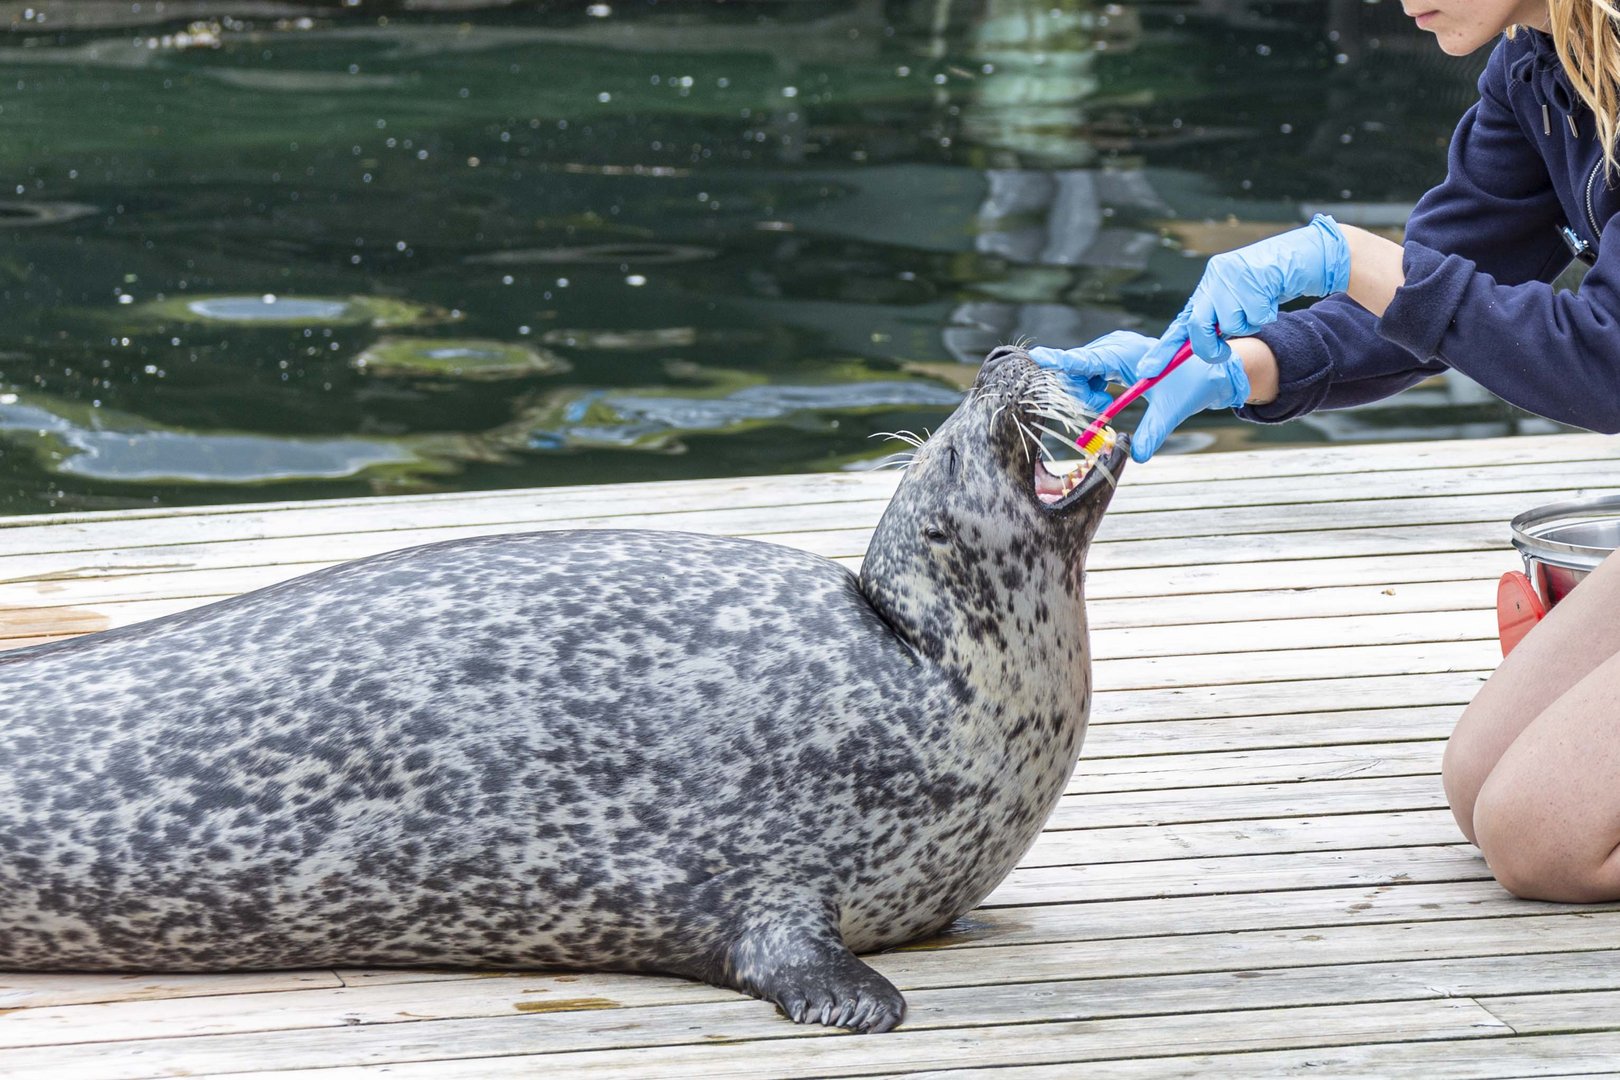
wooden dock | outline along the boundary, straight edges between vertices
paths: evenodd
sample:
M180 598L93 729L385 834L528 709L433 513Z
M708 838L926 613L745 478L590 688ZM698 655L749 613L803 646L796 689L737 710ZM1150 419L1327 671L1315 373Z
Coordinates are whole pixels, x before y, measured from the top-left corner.
M981 1076L986 1080L1199 1076L1620 1076L1620 904L1579 907L1518 901L1501 890L1449 818L1437 774L1444 737L1496 661L1494 579L1518 565L1506 524L1515 513L1546 502L1620 491L1620 439L1568 436L1166 457L1129 470L1089 562L1096 693L1092 729L1071 787L1022 866L949 936L872 960L910 999L900 1031L864 1038L788 1024L768 1004L665 977L372 970L144 977L0 975L0 1077L78 1080L186 1075L439 1078ZM754 536L812 550L855 566L897 476L885 472L0 519L0 644L11 646L130 623L244 591L345 559L450 537L554 527L656 527Z

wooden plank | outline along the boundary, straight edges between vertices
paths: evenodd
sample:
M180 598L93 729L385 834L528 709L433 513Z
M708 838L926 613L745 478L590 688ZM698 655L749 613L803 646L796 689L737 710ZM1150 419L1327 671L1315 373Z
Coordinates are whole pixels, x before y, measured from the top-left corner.
M1420 775L1287 783L1205 787L1188 790L1154 790L1063 795L1046 824L1047 830L1086 829L1116 826L1205 821L1233 821L1379 811L1439 809L1446 805L1438 775Z
M1460 843L1461 836L1449 809L1419 811L1384 811L1323 817L1282 818L1237 822L1201 822L1043 832L1018 865L1023 868L1239 855L1444 845Z
M1211 502L1218 496L1206 490L1196 507L1185 507L1154 488L1152 499L1118 499L1109 509L1097 534L1100 543L1179 536L1242 536L1254 533L1308 533L1326 528L1402 528L1409 525L1464 525L1478 521L1500 526L1505 537L1512 517L1532 507L1572 499L1589 499L1614 494L1620 484L1613 460L1594 464L1586 479L1554 473L1505 484L1487 471L1468 484L1483 491L1467 492L1445 486L1447 479L1427 476L1425 484L1414 484L1413 489L1351 499L1318 485L1270 494L1262 483L1235 499L1221 491L1222 502ZM827 517L828 525L847 519L841 512Z
M1448 561L1453 553L1494 552L1507 559L1510 565L1522 564L1510 545L1510 536L1504 520L1450 524L1413 523L1396 527L1330 527L1297 532L1256 534L1242 537L1186 537L1094 543L1087 558L1088 568L1100 571L1143 568L1163 568L1205 566L1222 569L1258 563L1271 567L1283 562L1388 557L1392 554L1445 556ZM815 537L813 550L842 555L840 539L844 535L830 530ZM782 534L781 542L792 542L793 534ZM1265 587L1279 587L1275 577Z
M1163 1017L1150 1026L1135 1018L1046 1024L1034 1030L1023 1024L976 1028L966 1032L897 1032L888 1040L821 1038L782 1040L767 1047L749 1043L633 1049L608 1053L548 1055L544 1063L572 1077L609 1076L626 1067L653 1066L664 1076L715 1076L786 1077L881 1074L897 1066L987 1064L991 1062L1076 1061L1157 1052L1168 1044L1188 1049L1239 1049L1263 1045L1318 1045L1386 1039L1423 1030L1442 1037L1484 1036L1502 1029L1471 1001L1404 1002L1404 1011L1388 1003ZM505 1073L515 1062L505 1059L497 1063Z
M95 610L61 607L10 609L0 608L0 646L19 639L76 636L125 625L193 606L189 601L179 601L125 606L111 605Z
M1285 1080L1302 1077L1454 1078L1474 1080L1509 1080L1513 1078L1614 1077L1613 1063L1620 1059L1620 1031L1566 1035L1493 1037L1485 1039L1402 1041L1292 1050L1183 1055L1097 1062L1085 1072L1118 1080L1206 1080L1213 1076L1240 1076L1247 1080ZM934 1070L907 1073L910 1080L1074 1080L1076 1066L1066 1064Z
M1111 939L1047 942L1030 945L980 946L969 954L937 949L902 949L866 958L901 989L998 985L1009 982L1060 981L1077 977L1112 978L1289 967L1334 966L1374 962L1495 956L1528 957L1549 953L1620 949L1620 911L1567 912L1400 923L1355 924L1176 935L1126 941ZM628 991L618 980L631 977L640 985L652 976L556 975L505 976L565 999L596 994L612 997ZM349 987L456 978L443 972L375 969L339 971ZM687 993L697 984L665 979ZM689 1000L671 996L669 1004Z
M0 642L0 650L7 649L17 649L50 643L51 641L67 640L80 635L74 634L66 635L47 635L34 637L10 638Z
M1263 750L1090 759L1083 754L1065 794L1098 794L1116 791L1163 790L1383 776L1439 775L1443 741L1422 741Z
M1493 612L1498 573L1474 577L1458 577L1442 581L1314 587L1306 589L1227 590L1217 594L1191 594L1153 597L1153 603L1140 603L1139 598L1098 595L1094 588L1087 602L1088 622L1094 631L1153 626L1226 625L1250 621L1356 617L1417 612Z
M1572 433L1555 435L1286 448L1270 448L1195 455L1160 455L1142 467L1132 466L1132 483L1168 483L1202 479L1207 482L1238 481L1257 475L1333 476L1365 484L1376 484L1373 476L1481 466L1614 459L1620 452L1611 437L1589 433ZM1346 454L1353 456L1355 470L1346 469Z
M0 1025L0 1047L8 1049L177 1039L167 1047L140 1047L151 1069L153 1055L173 1068L219 1068L209 1058L224 1057L233 1065L241 1039L200 1039L204 1037L298 1031L302 1036L265 1040L271 1053L317 1055L320 1041L309 1029L427 1023L497 1017L502 1027L514 1013L573 1015L547 1025L546 1053L598 1048L604 1021L639 1030L621 1041L621 1045L677 1045L692 1038L682 1030L696 1022L727 1038L835 1037L812 1029L778 1032L782 1021L731 994L690 983L695 993L724 1004L722 1008L693 1009L694 1001L666 1003L676 985L670 980L620 978L613 981L614 997L555 1000L518 980L467 980L452 984L396 984L259 998L255 1015L244 1016L229 998L38 1009ZM1543 954L1530 966L1520 957L1475 958L1119 978L1080 978L1036 984L909 990L907 1030L920 1031L1019 1021L1038 1024L1176 1012L1188 1002L1217 1002L1228 1010L1342 1005L1378 1000L1419 1001L1499 992L1555 994L1612 990L1620 981L1620 952ZM373 1030L374 1047L394 1033ZM369 1056L347 1039L345 1049L356 1056ZM623 1009L612 1018L584 1014Z
M1481 550L1410 554L1399 537L1391 537L1382 555L1315 558L1278 557L1268 562L1117 568L1090 566L1087 573L1087 596L1092 599L1136 599L1186 595L1206 596L1211 606L1228 593L1264 590L1294 590L1371 585L1381 588L1396 588L1408 583L1497 578L1507 570L1522 569L1522 562L1504 539Z
M1321 648L1486 641L1499 648L1498 628L1494 608L1429 613L1369 614L1357 617L1299 618L1221 623L1217 632L1205 624L1092 630L1093 656L1115 659L1174 657L1243 652L1290 651Z
M1620 989L1608 988L1575 993L1516 993L1496 997L1494 991L1482 991L1479 996L1481 1005L1520 1034L1557 1033L1585 1030L1614 1030L1620 1027ZM1494 996L1485 997L1484 992Z
M1281 748L1302 748L1402 741L1428 741L1446 739L1453 730L1463 705L1479 683L1470 675L1457 704L1339 711L1303 712L1280 706L1277 713L1234 717L1147 718L1137 723L1123 714L1130 696L1118 693L1106 703L1106 710L1095 709L1080 761L1097 763L1117 757Z
M1295 928L1358 924L1572 912L1587 918L1598 912L1620 911L1620 902L1581 907L1515 899L1491 880L1313 889L1268 893L1263 900L1239 904L1215 895L978 909L958 921L947 933L908 948L952 949L1110 938L1160 937L1176 933Z
M1337 678L1309 678L1269 683L1235 683L1207 686L1173 686L1156 689L1122 689L1098 683L1092 698L1092 725L1127 722L1202 720L1217 717L1290 717L1297 714L1337 712L1352 709L1381 709L1433 705L1467 705L1491 671L1483 666L1477 670Z
M1155 482L1179 482L1187 479L1240 480L1257 475L1343 476L1364 483L1373 483L1372 476L1410 471L1423 472L1462 467L1611 459L1620 453L1611 437L1590 433L1563 433L1554 435L1455 440L1255 449L1206 454L1158 456L1132 474L1143 483L1150 474ZM1354 456L1355 470L1346 469L1345 454Z
M239 995L342 987L342 980L331 970L180 975L168 974L49 974L0 971L0 1017L12 1010L47 1005L77 1005L104 1002L164 998ZM252 1008L245 1003L238 1003L238 1008Z
M1030 995L1012 991L1005 997L979 988L956 996L988 1022L963 1031L931 1030L929 1003L913 1004L911 1024L882 1038L861 1039L785 1022L764 1002L594 1010L460 1020L420 1021L403 1033L394 1026L349 1026L338 1039L332 1033L299 1031L100 1043L0 1051L0 1072L9 1077L70 1075L125 1080L175 1073L252 1074L272 1062L277 1069L321 1067L340 1077L344 1067L417 1062L428 1067L405 1075L483 1076L514 1075L513 1064L569 1077L619 1075L628 1067L674 1076L799 1077L834 1074L869 1075L905 1067L1090 1059L1177 1049L1205 1051L1387 1040L1405 1035L1458 1038L1508 1033L1506 1026L1470 1000L1448 998L1159 1016L1149 1025L1138 1018L1052 1021L1034 1027L1018 1020L1038 1007ZM468 1064L458 1070L447 1065L458 1058ZM516 1055L539 1055L527 1062L515 1061Z
M1497 641L1471 641L1321 648L1290 651L1233 652L1201 656L1093 660L1093 686L1113 691L1181 687L1214 687L1226 684L1249 684L1278 681L1308 681L1449 672L1460 673L1490 669L1502 657Z
M1531 466L1481 466L1449 470L1310 477L1256 476L1221 485L1197 478L1180 484L1134 485L1134 475L1126 476L1108 512L1115 528L1131 527L1140 515L1163 511L1193 514L1192 522L1208 525L1214 509L1226 517L1226 527L1239 533L1272 529L1276 520L1292 516L1295 528L1307 528L1317 514L1328 520L1355 521L1367 515L1366 524L1412 520L1411 514L1431 504L1441 508L1439 521L1499 520L1504 524L1521 510L1571 497L1586 497L1609 493L1616 485L1613 459L1604 461Z
M1210 857L1192 857L1016 869L983 901L980 909L1183 896L1233 896L1238 894L1370 885L1493 880L1488 868L1472 846L1455 836L1444 846L1358 849Z

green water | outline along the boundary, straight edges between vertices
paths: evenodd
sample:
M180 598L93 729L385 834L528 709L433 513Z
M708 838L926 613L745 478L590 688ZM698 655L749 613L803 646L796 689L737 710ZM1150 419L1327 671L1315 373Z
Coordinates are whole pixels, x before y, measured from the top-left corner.
M1068 346L1122 325L1155 332L1177 309L1202 267L1194 248L1245 239L1245 224L1297 223L1321 206L1352 220L1395 221L1444 170L1444 144L1484 58L1447 61L1389 5L1286 3L1215 19L1189 4L907 0L785 3L439 4L172 4L82 1L0 6L11 21L0 59L0 513L307 498L867 467L888 450L871 433L938 423L987 349L1018 336ZM1438 383L1385 405L1266 429L1211 415L1190 422L1166 452L1269 443L1494 435L1548 427L1459 385Z

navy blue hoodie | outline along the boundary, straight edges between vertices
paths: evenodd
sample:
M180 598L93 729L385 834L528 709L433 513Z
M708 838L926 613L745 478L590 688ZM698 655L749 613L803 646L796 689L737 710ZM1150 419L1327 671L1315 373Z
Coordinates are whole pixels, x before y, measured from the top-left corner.
M1238 410L1247 419L1274 423L1317 409L1340 408L1386 397L1448 367L1457 370L1513 404L1556 421L1606 433L1620 432L1620 234L1605 236L1620 203L1605 174L1594 116L1572 91L1548 35L1523 29L1498 43L1478 84L1480 99L1462 118L1449 146L1447 178L1419 201L1407 225L1403 264L1405 281L1380 319L1341 293L1325 298L1304 311L1285 313L1258 333L1277 356L1281 386L1276 401ZM1558 231L1566 225L1597 257L1577 293L1551 290L1550 283L1571 261L1570 248Z

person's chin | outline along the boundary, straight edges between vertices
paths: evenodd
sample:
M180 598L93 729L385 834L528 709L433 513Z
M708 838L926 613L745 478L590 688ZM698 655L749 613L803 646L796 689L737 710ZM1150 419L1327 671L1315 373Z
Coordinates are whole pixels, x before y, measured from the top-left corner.
M1438 43L1442 52L1450 56L1457 57L1464 56L1472 52L1474 47L1447 42L1445 39L1440 39Z
M1494 40L1495 34L1488 38L1481 38L1470 36L1440 34L1436 35L1438 47L1447 55L1459 57L1468 55L1476 51L1489 41Z

